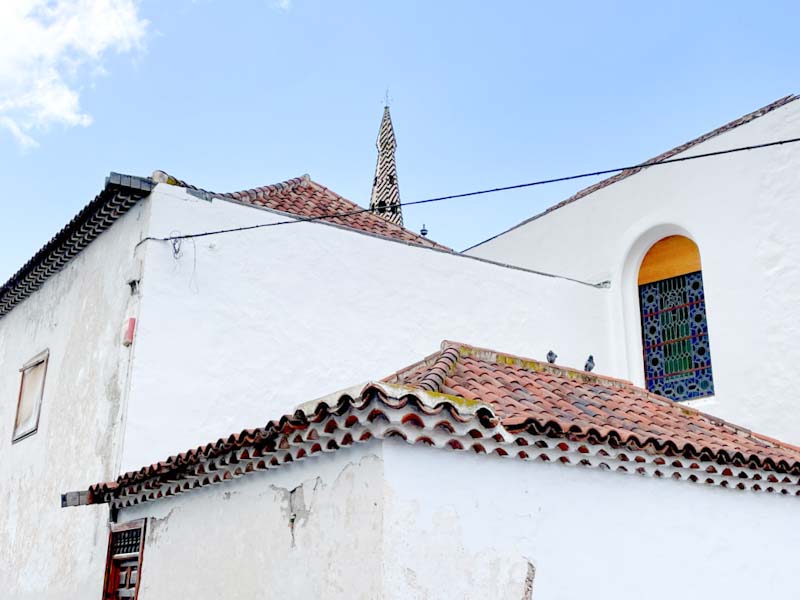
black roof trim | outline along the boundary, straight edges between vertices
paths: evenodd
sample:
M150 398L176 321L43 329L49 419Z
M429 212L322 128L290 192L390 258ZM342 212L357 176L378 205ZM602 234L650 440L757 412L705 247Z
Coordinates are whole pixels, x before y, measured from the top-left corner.
M14 307L33 293L52 275L58 272L73 258L140 200L149 195L155 185L151 179L111 172L102 191L88 204L60 231L48 242L0 288L0 319L10 312Z

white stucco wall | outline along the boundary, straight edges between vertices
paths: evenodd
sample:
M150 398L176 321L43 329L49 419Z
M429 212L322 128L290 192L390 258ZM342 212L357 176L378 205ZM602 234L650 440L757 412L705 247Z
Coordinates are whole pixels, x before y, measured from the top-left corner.
M304 223L183 241L177 260L169 243L150 241L139 248L138 255L147 257L122 470L133 469L292 411L297 404L348 386L387 375L438 350L443 338L542 359L551 347L558 351L561 364L582 366L590 353L596 357L599 371L618 370L610 361L610 339L606 325L608 291L366 235L318 223ZM286 219L271 212L222 200L201 201L177 187L159 185L152 195L151 236L192 233Z
M549 463L525 462L490 456L436 450L394 442L385 442L383 451L386 490L383 532L386 599L431 600L491 598L525 600L648 598L654 600L725 598L732 599L796 597L792 574L800 536L800 515L797 498L734 490ZM535 571L531 594L525 590L530 563Z
M693 402L697 407L734 422L790 442L800 443L800 410L796 409L795 367L800 361L800 321L797 308L800 304L800 235L796 229L800 216L800 143L657 167L635 175L534 220L471 250L470 254L590 280L612 280L609 322L616 357L608 365L621 365L620 370L606 372L644 383L636 281L639 264L650 245L660 238L677 233L696 241L701 252L716 397ZM795 101L749 123L688 150L686 156L800 136L800 101Z
M240 479L155 502L148 502L119 512L119 523L148 517L138 600L171 600L175 598L246 600L255 598L282 599L371 600L382 597L383 569L382 561L383 467L381 443L371 442L271 471L253 473Z
M146 225L147 205L141 202L31 296L0 320L0 596L4 599L50 599L101 598L106 553L108 508L103 505L68 511L60 508L60 496L64 491L86 489L87 483L115 478L118 473L130 350L122 346L120 331L127 316L135 316L136 300L126 282L138 276L139 264L132 251ZM50 349L38 433L11 444L22 365L44 349Z
M735 599L795 597L792 570L800 537L800 517L796 498L644 477L552 463L529 462L409 445L401 441L374 441L166 499L148 502L120 511L119 522L148 518L141 574L140 600L159 600L185 596L198 599L293 598L416 600L483 599L533 600L646 598L656 600L723 598Z

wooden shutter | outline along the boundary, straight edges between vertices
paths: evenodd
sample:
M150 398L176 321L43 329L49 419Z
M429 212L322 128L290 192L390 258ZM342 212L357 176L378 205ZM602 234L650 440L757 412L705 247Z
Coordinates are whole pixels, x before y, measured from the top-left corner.
M109 539L109 545L105 578L103 600L135 599L138 593L141 571L145 532L145 519L121 524L112 524Z

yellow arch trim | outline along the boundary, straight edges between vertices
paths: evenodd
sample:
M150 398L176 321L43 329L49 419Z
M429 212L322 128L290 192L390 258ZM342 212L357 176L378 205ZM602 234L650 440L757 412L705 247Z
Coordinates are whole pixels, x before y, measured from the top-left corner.
M699 249L693 241L683 236L675 235L661 239L650 248L644 258L639 271L638 284L642 285L701 270L701 263Z

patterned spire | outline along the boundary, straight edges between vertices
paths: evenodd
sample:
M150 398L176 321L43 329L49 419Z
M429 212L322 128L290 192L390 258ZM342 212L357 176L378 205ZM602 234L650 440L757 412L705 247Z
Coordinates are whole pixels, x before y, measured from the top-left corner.
M392 222L402 226L403 222L395 160L396 143L388 105L385 107L376 145L378 149L378 156L370 203L370 208L377 214Z

